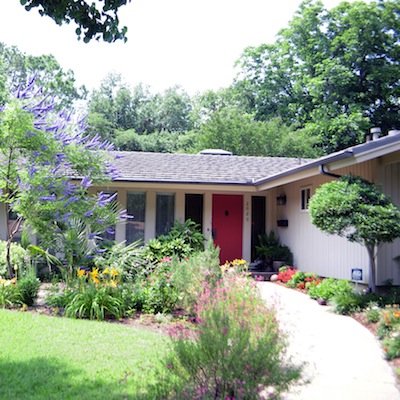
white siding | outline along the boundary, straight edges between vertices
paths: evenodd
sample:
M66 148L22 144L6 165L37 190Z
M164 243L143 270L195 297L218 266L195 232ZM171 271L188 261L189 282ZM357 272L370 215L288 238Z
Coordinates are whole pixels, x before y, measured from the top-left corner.
M396 285L400 285L400 238L394 241L393 243L381 245L378 251L378 266L377 283L379 284L384 283L385 280L391 280ZM395 204L400 205L400 162L383 165L382 178L382 185L385 193L389 195Z
M275 229L283 243L289 246L294 256L294 265L301 270L316 273L322 276L326 276L345 279L351 279L351 268L361 268L363 272L363 281L368 283L368 256L366 250L361 245L350 243L345 239L334 235L327 235L311 224L309 212L301 210L301 188L311 187L311 196L319 185L333 179L327 176L320 175L315 177L303 180L277 188L275 192ZM376 170L376 165L373 161L358 165L350 170L348 168L336 171L340 175L350 173L362 176L367 179L373 180ZM276 195L287 194L287 205L276 206ZM277 219L287 219L289 227L276 227Z

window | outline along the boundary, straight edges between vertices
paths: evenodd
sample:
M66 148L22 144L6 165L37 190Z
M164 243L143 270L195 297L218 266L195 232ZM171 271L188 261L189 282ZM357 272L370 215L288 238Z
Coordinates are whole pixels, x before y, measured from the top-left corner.
M127 214L133 218L127 220L126 225L126 242L129 243L140 240L140 241L144 242L145 224L145 214L146 198L146 194L142 192L133 192L127 194Z
M189 219L200 225L200 228L201 233L203 229L203 194L185 194L185 220Z
M309 187L301 189L301 210L308 210L309 202L311 195L311 189L312 188Z
M156 236L167 234L173 225L175 217L175 194L167 193L157 193L156 198Z
M115 226L111 226L107 228L100 236L105 243L110 242L114 242L115 240ZM116 192L107 191L103 191L104 194L110 196L116 195L115 194ZM117 195L114 200L115 202L117 199Z

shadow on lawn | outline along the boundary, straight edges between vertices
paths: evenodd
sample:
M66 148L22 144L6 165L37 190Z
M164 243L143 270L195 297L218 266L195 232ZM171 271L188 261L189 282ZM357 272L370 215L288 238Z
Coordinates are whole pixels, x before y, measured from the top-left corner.
M21 361L6 361L2 360L0 355L0 399L37 400L48 399L55 400L82 399L89 400L93 399L128 400L132 399L145 400L161 398L156 393L156 388L158 385L154 382L147 389L144 381L140 385L139 393L135 394L128 394L124 382L116 382L113 384L99 380L94 380L89 376L82 376L82 374L88 375L81 370L72 368L66 364L54 358L37 358Z

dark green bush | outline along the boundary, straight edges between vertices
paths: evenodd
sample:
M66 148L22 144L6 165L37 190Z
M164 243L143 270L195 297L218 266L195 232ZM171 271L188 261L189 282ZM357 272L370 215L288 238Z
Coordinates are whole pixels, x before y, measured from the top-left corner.
M34 302L37 297L40 285L40 282L33 270L30 270L23 275L17 282L17 287L20 295L20 299L22 303L28 306L33 306Z
M151 262L159 262L166 258L177 257L182 260L195 252L200 251L204 249L204 236L199 229L199 225L190 220L188 220L183 223L176 221L169 234L160 236L149 241L143 250L143 257Z
M279 239L272 230L269 234L259 235L259 244L256 249L257 256L261 257L270 266L272 266L273 261L282 261L288 265L293 265L293 254L288 247L281 244Z
M331 298L331 301L335 312L339 314L346 315L350 314L360 309L362 303L362 299L363 295L352 292L343 291L343 292L338 293Z

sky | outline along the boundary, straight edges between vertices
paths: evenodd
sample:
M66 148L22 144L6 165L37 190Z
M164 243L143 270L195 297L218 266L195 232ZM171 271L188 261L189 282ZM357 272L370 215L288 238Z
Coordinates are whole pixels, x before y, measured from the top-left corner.
M0 41L8 45L14 45L24 52L31 55L53 54L64 69L73 69L78 85L84 84L89 90L99 87L101 81L109 72L120 73L127 84L134 86L141 82L148 85L155 91L160 92L175 85L182 86L190 95L210 89L216 90L230 85L236 73L234 65L246 47L273 42L279 30L287 26L302 0L135 0L120 9L120 24L128 26L128 43L116 42L112 44L92 41L88 44L78 41L74 32L77 26L69 25L58 26L48 17L41 17L35 8L28 13L21 5L19 0L1 0L0 19ZM323 0L326 7L330 8L338 4L340 0Z

